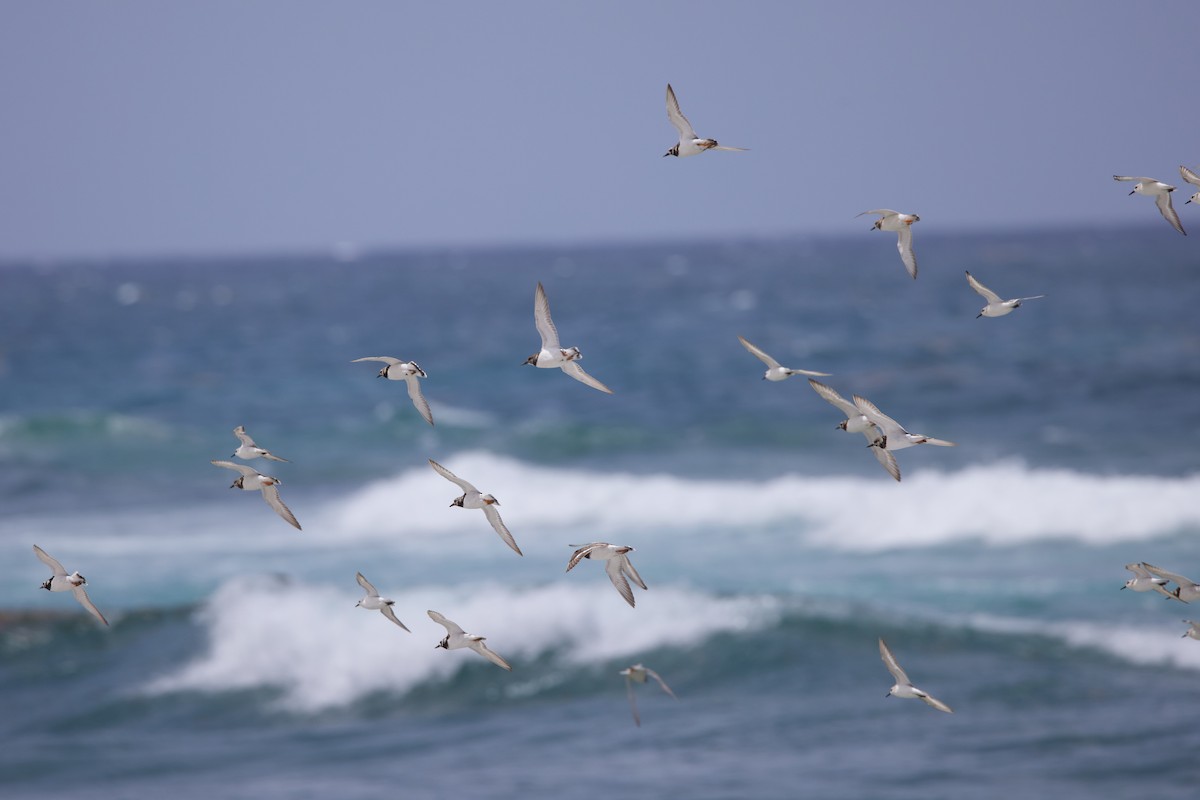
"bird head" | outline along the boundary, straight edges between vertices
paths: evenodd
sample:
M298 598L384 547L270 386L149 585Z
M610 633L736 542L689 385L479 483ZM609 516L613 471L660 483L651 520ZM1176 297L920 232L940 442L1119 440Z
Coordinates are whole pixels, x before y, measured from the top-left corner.
M452 501L449 507L463 507L465 498L465 494Z
M523 362L523 365L532 365L536 366L538 361L539 353L535 353L532 355Z
M240 476L235 479L229 488L243 488L244 476Z
M51 590L52 578L46 580L41 584L41 588L47 590L47 591Z
M449 635L448 633L436 646L435 644L435 649L448 649Z
M388 369L390 365L388 365L378 371L377 376L379 378L386 378L387 376Z

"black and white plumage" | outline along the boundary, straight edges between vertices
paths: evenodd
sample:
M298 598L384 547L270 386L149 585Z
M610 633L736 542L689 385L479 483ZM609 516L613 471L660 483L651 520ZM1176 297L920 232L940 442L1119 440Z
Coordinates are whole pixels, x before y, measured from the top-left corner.
M511 672L512 668L506 660L487 647L485 643L486 637L466 633L461 627L438 612L433 610L428 610L427 614L435 622L443 626L448 633L435 647L449 650L467 648L472 650L497 665Z
M1180 574L1169 571L1142 561L1140 566L1153 575L1171 582L1175 582L1178 586L1173 590L1168 589L1168 593L1183 602L1188 603L1200 597L1200 584Z
M551 317L548 300L543 286L539 280L535 290L534 320L541 339L541 349L526 360L524 364L542 368L558 368L575 379L589 386L605 393L612 394L612 390L603 383L585 372L578 362L582 357L579 347L562 348L560 342L559 335Z
M615 588L631 607L635 607L635 598L628 580L631 580L644 590L649 589L628 558L628 554L635 551L634 547L614 545L604 542L595 542L582 545L568 545L577 549L572 555L566 568L567 573L583 559L591 559L605 562L605 571Z
M870 449L882 467L897 481L901 481L901 473L896 459L888 449L876 445L883 440L883 432L872 422L852 403L844 398L834 389L811 378L809 382L813 389L825 400L847 416L837 427L849 433L860 433L864 435Z
M84 588L87 584L86 579L77 571L68 574L59 561L48 554L37 545L33 545L33 549L37 558L52 570L52 577L41 583L41 588L54 592L70 591L78 602L89 612L105 625L109 625L108 621L89 598Z
M668 84L666 90L666 107L668 119L679 133L679 141L666 152L663 157L671 156L684 157L695 155L710 150L745 151L746 148L719 145L717 140L699 137L691 124L682 112L672 87Z
M1185 166L1179 166L1182 177L1186 182L1196 187L1200 188L1200 175ZM1200 204L1200 190L1190 196L1185 202L1185 204L1195 203Z
M1129 589L1136 592L1154 591L1172 599L1183 601L1181 597L1177 596L1166 589L1166 585L1170 582L1169 578L1160 576L1153 573L1145 563L1131 563L1125 565L1125 569L1133 573L1134 577L1127 580L1121 589Z
M378 371L377 377L395 381L404 380L406 384L409 396L415 408L430 425L435 425L429 404L424 396L419 380L428 376L425 372L416 362L386 356L355 358L351 363L370 361L382 362L387 365Z
M432 459L428 459L431 466L437 473L460 487L465 492L451 503L451 507L460 507L470 509L481 509L484 513L492 527L506 544L519 555L523 555L512 534L508 529L501 518L497 508L500 503L492 494L483 494L470 483L460 478L449 470Z
M250 466L222 460L211 460L212 465L240 472L240 476L231 484L230 488L236 488L248 491L259 491L267 504L282 518L299 531L301 526L292 512L283 502L280 496L278 487L282 482L277 478L262 474Z
M947 447L957 446L954 442L909 432L893 419L884 414L870 400L855 394L853 398L856 407L867 419L879 428L883 435L882 439L869 445L874 448L882 448L890 450L897 450L923 444Z

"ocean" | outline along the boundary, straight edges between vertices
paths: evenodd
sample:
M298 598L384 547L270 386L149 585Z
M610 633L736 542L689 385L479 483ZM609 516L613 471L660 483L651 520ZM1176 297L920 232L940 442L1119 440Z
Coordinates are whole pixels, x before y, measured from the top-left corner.
M1200 740L1200 641L1180 637L1198 611L1157 594L1122 591L1126 563L1145 561L1200 579L1200 250L1159 222L1144 228L915 236L921 277L907 277L890 233L829 237L196 258L0 264L0 796L8 800L74 792L97 798L694 798L1077 798L1191 795ZM958 443L896 451L904 479L896 483L801 376L772 384L736 337L741 334L789 366L832 373L823 383L867 397L909 429ZM237 424L290 463L252 463L282 480L281 495L304 527L297 532L209 460L230 458ZM536 282L544 283L563 344L581 347L584 368L615 391L607 396L560 373L521 365L540 346L531 311ZM593 561L564 572L574 543L624 543L648 587L629 608ZM525 557L508 550L478 511L449 506L460 491L428 467L431 457L494 496ZM67 594L38 590L49 571L32 555L35 543L87 577L90 597L113 624L102 627ZM351 360L383 355L418 361L437 426L422 421L400 383L375 378L379 365ZM477 634L514 666L509 674L471 652L435 649L444 632L425 611L434 608ZM955 708L954 715L886 695L892 681L877 652L883 636L916 684ZM964 269L1005 297L1046 294L1000 319L982 319ZM659 673L678 697L637 685L641 727L635 727L620 670L639 661ZM389 598L411 634L357 607L359 570Z

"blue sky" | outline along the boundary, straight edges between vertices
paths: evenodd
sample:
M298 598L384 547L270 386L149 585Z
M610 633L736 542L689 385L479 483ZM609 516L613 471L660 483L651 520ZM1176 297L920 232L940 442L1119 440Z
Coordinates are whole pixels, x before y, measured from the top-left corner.
M6 3L0 41L0 258L87 258L312 250L347 242L359 247L625 241L698 236L848 235L865 227L856 212L881 206L919 213L925 231L1085 224L1161 224L1150 198L1128 196L1111 174L1149 175L1180 185L1178 165L1200 165L1200 119L1195 100L1200 79L1200 2L800 3L353 2L229 1L182 3L71 1ZM661 159L675 139L663 106L668 81L699 133L751 151ZM1183 185L1175 201L1185 225L1200 233L1200 208L1183 205Z

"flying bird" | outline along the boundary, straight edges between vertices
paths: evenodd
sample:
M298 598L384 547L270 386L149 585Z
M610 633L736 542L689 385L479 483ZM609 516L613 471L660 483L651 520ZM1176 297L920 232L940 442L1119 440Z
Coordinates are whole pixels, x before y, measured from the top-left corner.
M241 473L239 477L235 479L229 488L236 488L248 491L260 491L265 502L273 509L286 521L300 531L301 527L294 515L281 499L278 488L281 482L278 478L261 474L250 466L222 460L212 460L211 463L216 466L233 470Z
M1135 193L1154 197L1156 205L1162 215L1180 234L1187 235L1171 202L1170 193L1174 191L1175 187L1152 178L1142 177L1120 176L1113 175L1114 180L1124 182L1136 182L1130 195Z
M853 403L844 399L840 394L830 387L813 379L808 379L812 388L824 399L847 416L836 428L851 433L860 433L864 435L872 452L883 468L897 481L901 481L901 473L896 459L888 449L877 445L885 440L883 434Z
M406 382L408 393L416 409L420 414L430 425L435 425L429 405L424 396L418 379L428 377L424 370L414 362L401 360L393 357L381 356L354 359L351 363L370 361L384 362L386 366L377 372L377 377L393 380L402 380Z
M1178 600L1188 603L1200 597L1200 584L1179 574L1168 571L1145 562L1141 562L1140 566L1157 577L1175 582L1178 586L1173 590L1167 590Z
M1180 165L1181 174L1184 180L1193 186L1200 187L1200 175L1184 166ZM1200 190L1189 197L1185 204L1195 203L1200 204Z
M853 395L854 404L866 418L880 429L883 435L882 439L870 445L872 447L897 450L922 444L949 447L957 446L954 442L909 432L893 419L882 413L872 402L858 395Z
M277 456L265 449L258 446L252 438L247 434L244 426L239 425L233 431L234 435L242 442L231 456L246 460L250 460L261 457L269 460L281 462L288 462L288 460Z
M596 542L582 545L568 545L578 549L572 554L566 569L567 573L585 558L605 562L605 571L616 589L631 607L635 607L635 597L627 579L633 581L644 590L648 588L629 560L628 554L634 551L633 547L615 545L603 542Z
M1171 579L1153 574L1144 563L1131 563L1125 565L1125 569L1133 573L1134 577L1127 580L1121 589L1130 589L1136 592L1154 591L1176 600L1183 602L1182 598L1170 592L1165 588Z
M904 671L899 665L890 649L882 638L879 638L879 648L881 657L888 670L896 681L886 696L893 696L901 698L915 698L920 699L935 709L948 713L954 713L949 706L913 685Z
M588 386L609 394L613 393L610 388L584 371L578 362L582 355L578 347L561 348L559 336L551 317L548 300L542 284L538 281L535 292L534 321L542 342L541 350L531 356L523 363L540 368L559 368L565 373Z
M511 672L512 667L500 656L486 646L485 637L467 633L458 625L437 611L428 609L427 613L431 619L446 628L447 634L435 647L449 650L465 648L469 648L493 663Z
M393 600L381 597L376 589L359 571L355 576L359 585L365 590L366 594L355 606L370 610L378 610L388 619L406 631L411 632L397 617L392 607L395 604Z
M793 375L820 376L828 376L828 373L797 369L785 368L778 362L764 351L739 335L738 338L744 348L767 366L763 379L775 382L782 381Z
M653 678L665 693L677 700L676 696L659 674L639 663L620 671L619 674L625 677L628 696L635 725L640 726L640 719L637 707L633 683L646 684L648 678Z
M682 157L695 155L709 150L746 151L746 148L719 145L715 139L699 138L691 124L681 111L672 86L668 84L666 90L666 106L668 118L679 133L679 142L670 148L663 157L671 156Z
M460 507L470 509L482 509L491 525L505 543L519 555L523 555L514 538L503 522L497 509L499 502L492 494L483 494L470 483L458 477L453 473L432 459L428 459L431 466L436 472L457 485L463 490L463 494L451 503L451 507Z
M921 219L918 215L901 213L890 209L876 209L859 213L856 217L869 214L878 214L882 216L873 224L872 230L892 231L898 234L897 246L904 266L913 279L917 279L918 267L912 244L912 238L911 225Z
M52 577L46 580L41 584L41 588L53 592L71 591L77 601L88 611L106 626L110 625L104 616L91 601L84 588L87 584L86 579L77 571L68 574L59 561L53 558L38 546L33 544L33 549L37 558L52 569Z
M965 272L969 284L972 289L987 300L987 304L976 317L997 317L1009 314L1026 300L1043 298L1045 295L1032 296L1005 300L977 280L970 272Z

